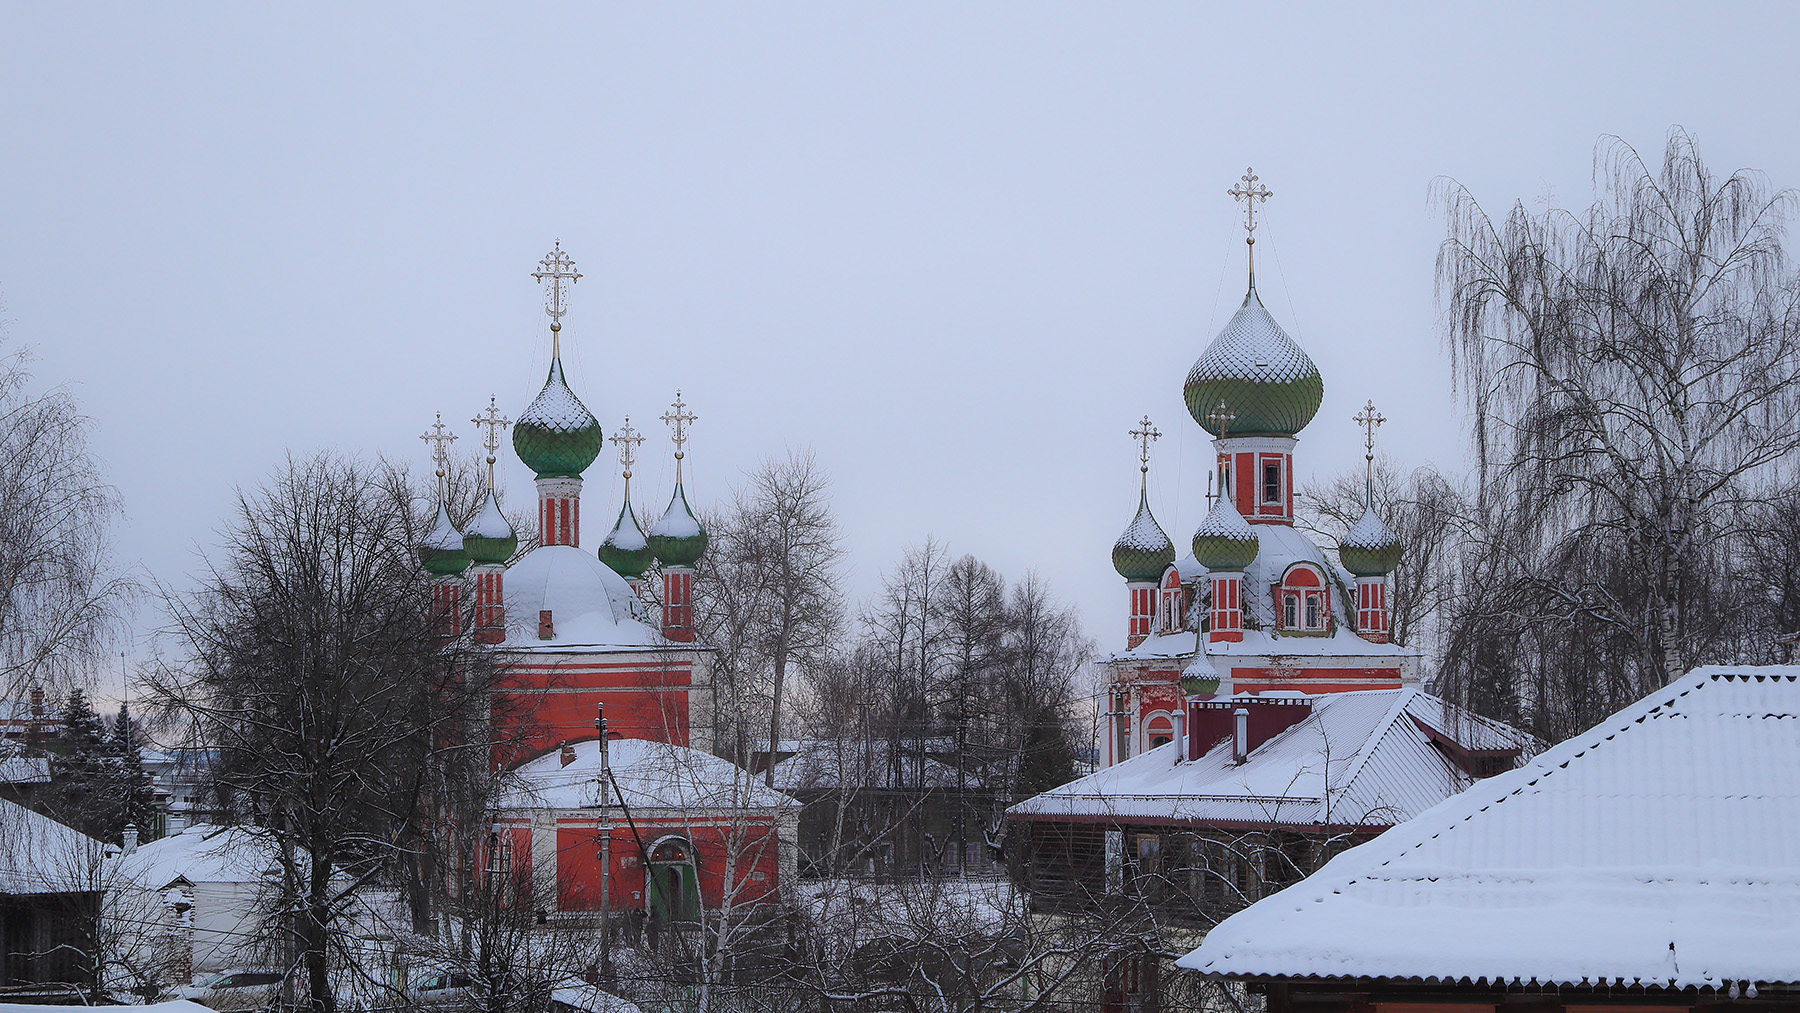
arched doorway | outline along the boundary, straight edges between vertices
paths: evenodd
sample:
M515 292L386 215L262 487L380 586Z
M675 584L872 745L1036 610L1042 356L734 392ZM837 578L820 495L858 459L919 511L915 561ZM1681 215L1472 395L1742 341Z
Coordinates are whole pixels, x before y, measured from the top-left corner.
M681 836L669 835L658 839L650 848L649 885L650 911L652 918L662 923L698 920L700 907L695 850L690 842Z

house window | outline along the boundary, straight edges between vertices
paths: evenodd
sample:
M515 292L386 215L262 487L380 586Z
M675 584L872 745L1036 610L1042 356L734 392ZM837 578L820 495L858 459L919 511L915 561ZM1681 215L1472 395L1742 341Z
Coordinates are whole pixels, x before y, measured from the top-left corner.
M1283 501L1281 475L1281 464L1279 459L1267 460L1263 463L1262 503L1280 505Z
M1283 595L1284 602L1283 609L1283 628L1293 629L1298 627L1298 595L1291 593Z

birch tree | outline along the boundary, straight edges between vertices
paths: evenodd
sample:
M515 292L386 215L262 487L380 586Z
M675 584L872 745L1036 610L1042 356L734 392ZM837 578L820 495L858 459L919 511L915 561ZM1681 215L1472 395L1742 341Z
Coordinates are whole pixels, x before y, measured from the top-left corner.
M1603 139L1596 150L1594 203L1583 212L1515 205L1496 221L1457 183L1444 183L1437 194L1449 226L1438 260L1437 286L1458 392L1471 413L1476 470L1469 563L1442 665L1446 688L1492 712L1519 709L1540 732L1555 739L1697 664L1732 659L1740 630L1730 586L1740 513L1779 485L1800 442L1800 291L1783 246L1796 195L1744 169L1721 179L1705 166L1691 137L1677 128L1655 168L1618 138Z

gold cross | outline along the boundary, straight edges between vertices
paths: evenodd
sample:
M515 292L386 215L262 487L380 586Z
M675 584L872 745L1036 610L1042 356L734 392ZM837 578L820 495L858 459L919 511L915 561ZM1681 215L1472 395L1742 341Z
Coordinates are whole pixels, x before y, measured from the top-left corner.
M1270 190L1260 184L1259 179L1252 168L1247 168L1239 183L1226 192L1236 200L1245 201L1247 243L1254 244L1255 217L1256 205L1258 201L1265 201L1273 194Z
M682 462L684 455L683 449L686 439L686 427L698 418L685 410L689 407L682 401L679 388L675 399L671 404L672 411L661 415L660 419L672 428L672 441L675 445L676 481L680 483Z
M1361 412L1351 420L1365 429L1365 439L1366 459L1372 460L1376 429L1387 420L1376 409L1371 399L1366 404Z
M1225 401L1221 400L1213 411L1206 416L1207 421L1215 423L1219 428L1219 438L1223 439L1226 435L1230 422L1235 421L1238 416L1229 410Z
M471 420L477 427L485 429L484 445L487 451L487 483L490 491L494 484L494 468L501 430L510 425L511 421L497 411L497 397L491 395L489 408Z
M442 422L440 411L431 430L421 435L420 439L432 445L432 458L436 467L436 475L439 481L440 500L445 499L448 455L448 445L456 440L456 436L448 431Z
M560 247L560 240L557 240L552 251L540 261L539 269L531 274L534 279L546 283L546 298L545 311L552 318L553 356L559 356L559 343L560 321L567 311L564 304L565 282L571 286L583 276L576 270L572 260Z
M1146 414L1140 421L1138 429L1132 430L1127 434L1141 443L1140 456L1141 472L1147 473L1149 452L1151 443L1159 438L1162 434L1154 428L1149 418Z
M637 446L645 442L645 437L638 433L630 424L629 416L626 416L623 427L608 439L619 448L619 458L623 471L623 475L628 484L634 466Z

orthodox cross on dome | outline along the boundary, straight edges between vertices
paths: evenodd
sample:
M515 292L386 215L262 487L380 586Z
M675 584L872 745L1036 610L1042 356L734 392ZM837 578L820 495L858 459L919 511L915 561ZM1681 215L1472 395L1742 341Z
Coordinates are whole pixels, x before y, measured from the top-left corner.
M576 269L572 260L560 247L560 240L557 240L552 251L541 260L537 271L532 272L532 278L546 284L546 296L545 311L552 319L553 355L559 354L558 337L561 327L560 321L567 311L564 302L567 286L571 286L583 276Z
M438 480L440 502L448 497L446 481L448 458L448 445L458 438L443 425L440 411L431 429L419 437L432 446L431 456L434 463Z
M632 475L632 469L635 463L637 446L642 444L646 438L635 430L626 415L623 427L608 439L619 448L619 459L623 472L623 476L627 483Z
M489 408L470 420L479 428L485 429L484 444L487 451L486 461L487 467L487 486L490 491L494 486L494 468L498 448L500 444L499 432L512 423L497 408L497 396L491 396Z
M1387 420L1378 412L1370 398L1360 413L1351 419L1365 430L1365 449L1367 496L1366 506L1372 506L1372 472L1373 450L1377 428Z
M1252 168L1247 168L1239 183L1226 192L1236 201L1244 201L1246 241L1249 248L1250 268L1252 284L1254 280L1253 258L1256 222L1255 218L1256 206L1259 201L1265 201L1273 195L1271 190L1263 186Z
M660 416L660 420L669 425L672 431L672 441L675 445L676 479L679 484L681 478L681 463L684 457L684 446L686 439L686 429L688 425L697 420L697 416L687 412L688 406L681 400L681 393L678 388L675 400L671 404L671 411Z
M1230 423L1236 420L1239 416L1230 410L1226 402L1222 398L1217 406L1206 416L1206 420L1218 426L1218 439L1222 441L1226 438ZM1218 467L1218 494L1221 498L1227 495L1227 472L1225 463L1221 461Z
M1141 485L1146 479L1151 444L1163 434L1154 428L1149 418L1146 414L1141 420L1137 429L1132 430L1128 434L1140 443L1140 459Z

